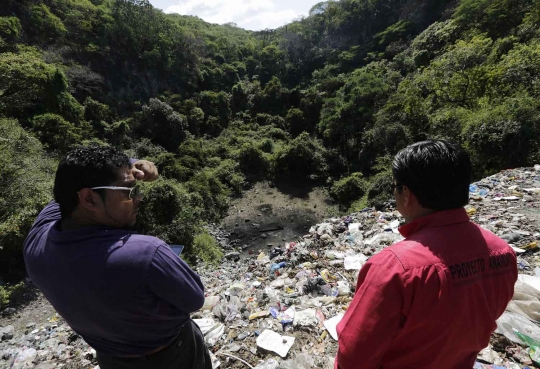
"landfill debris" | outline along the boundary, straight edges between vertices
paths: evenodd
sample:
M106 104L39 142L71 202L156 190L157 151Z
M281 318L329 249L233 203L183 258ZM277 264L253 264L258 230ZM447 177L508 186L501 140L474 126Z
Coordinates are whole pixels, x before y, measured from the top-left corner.
M367 261L367 257L364 255L351 255L353 256L348 256L344 258L344 266L345 270L360 270L363 265Z
M204 336L205 342L210 346L214 346L225 330L225 326L221 323L217 323L211 319L194 319L194 321L199 327Z
M272 359L270 359L266 361L258 364L258 365L253 368L255 369L277 369L279 365L279 364L276 360Z
M261 333L261 334L257 339L257 346L263 349L274 352L282 357L286 357L295 340L296 337L282 336L275 332L271 330L267 329Z
M337 330L337 326L342 319L344 315L345 314L340 314L324 322L324 325L334 340L338 340Z
M196 268L203 281L207 295L203 308L192 316L203 332L205 339L221 368L248 368L239 358L257 369L310 368L332 369L338 346L336 327L353 298L360 269L371 257L385 248L403 239L398 230L404 220L390 202L379 208L367 208L352 214L322 220L302 236L247 253L249 242L231 241L231 233L213 224L207 228L228 256L219 267L201 265ZM532 358L539 350L532 351L533 342L540 339L540 287L540 164L535 167L506 170L470 185L470 204L465 207L471 220L506 240L518 253L519 279L515 287L515 294L506 311L497 322L497 329L491 340L491 345L479 354L475 367L479 369L507 368L540 368ZM9 308L0 313L7 323L0 323L0 367L11 367L16 358L20 361L36 350L32 363L46 369L63 367L68 362L78 368L91 369L97 366L95 355L81 338L69 339L75 335L59 315L48 316L47 321L28 328L18 328L13 322L16 310ZM272 231L261 225L259 231L269 235ZM525 342L519 337L529 337L531 341ZM255 227L260 225L248 222Z
M201 310L211 310L219 303L220 299L220 297L218 296L208 296L210 297L206 297L205 300L203 307L202 306Z

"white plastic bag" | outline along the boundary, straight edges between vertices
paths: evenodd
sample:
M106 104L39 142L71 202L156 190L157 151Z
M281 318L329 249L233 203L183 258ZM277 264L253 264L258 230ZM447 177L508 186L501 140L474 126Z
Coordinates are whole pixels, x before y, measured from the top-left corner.
M497 321L497 328L496 333L502 334L511 341L519 344L523 344L521 340L515 335L514 330L516 330L540 342L540 328L535 324L525 317L521 315L506 311L505 311L501 317Z

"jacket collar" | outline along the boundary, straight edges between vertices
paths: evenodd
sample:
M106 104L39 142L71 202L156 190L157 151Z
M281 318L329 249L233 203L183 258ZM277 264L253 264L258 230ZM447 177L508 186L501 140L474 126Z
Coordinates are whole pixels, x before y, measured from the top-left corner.
M416 219L400 227L399 231L403 237L407 238L415 233L424 229L444 226L459 223L468 222L469 218L465 209L463 208L457 208L459 209L454 209L436 212Z

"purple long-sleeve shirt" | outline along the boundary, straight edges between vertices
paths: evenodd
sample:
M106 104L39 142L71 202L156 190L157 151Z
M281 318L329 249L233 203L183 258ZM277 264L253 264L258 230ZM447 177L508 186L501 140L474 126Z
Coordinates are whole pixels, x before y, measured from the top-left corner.
M189 314L199 309L204 304L204 288L199 276L171 250L167 244L158 238L136 234L125 230L102 226L63 231L59 229L61 215L58 204L52 201L38 216L25 242L24 257L29 276L57 311L75 331L83 337L88 344L102 354L116 356L141 355L171 343L182 327L189 319Z

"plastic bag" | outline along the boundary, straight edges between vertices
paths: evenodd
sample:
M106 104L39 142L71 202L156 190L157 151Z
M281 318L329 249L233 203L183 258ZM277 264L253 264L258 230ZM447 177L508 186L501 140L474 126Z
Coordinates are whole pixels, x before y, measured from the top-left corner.
M349 283L346 281L338 281L337 284L338 292L338 296L345 296L349 295L351 291L351 287Z
M496 333L503 334L507 338L513 342L520 344L523 342L516 336L515 331L518 331L540 342L540 327L533 323L528 319L523 316L513 313L505 311L501 317L497 321L497 328Z
M345 257L344 262L344 268L347 270L360 270L363 265L367 261L367 257L366 256L362 254L358 254L358 255L349 256Z
M305 353L300 353L302 354L297 355L295 359L293 360L294 366L294 368L299 369L312 369L315 364L314 360L313 360L312 356Z
M521 274L519 275L518 276L518 280L529 285L537 290L540 295L540 278L535 276L532 276Z
M273 359L269 359L269 360L263 362L254 367L254 369L277 369L279 365L277 361Z
M218 296L210 296L206 297L203 305L201 309L199 309L203 311L207 310L211 310L219 303L220 299L220 297Z
M34 366L32 363L34 359L35 359L37 355L37 351L33 348L24 348L17 354L11 367L14 368L18 369L27 368L33 368Z

